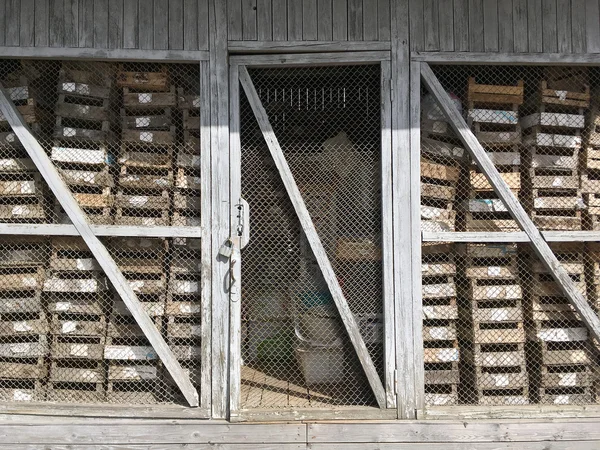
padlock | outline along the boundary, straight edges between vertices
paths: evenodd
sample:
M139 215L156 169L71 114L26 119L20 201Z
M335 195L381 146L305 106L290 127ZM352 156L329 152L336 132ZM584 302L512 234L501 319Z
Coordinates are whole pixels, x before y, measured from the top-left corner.
M233 243L231 239L227 239L227 241L220 246L218 254L226 258L230 258L233 252Z

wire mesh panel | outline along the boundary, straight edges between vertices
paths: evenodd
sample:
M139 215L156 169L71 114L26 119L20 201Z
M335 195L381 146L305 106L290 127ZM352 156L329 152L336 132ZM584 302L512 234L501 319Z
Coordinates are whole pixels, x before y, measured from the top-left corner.
M423 313L425 356L425 391L427 405L467 405L584 404L597 402L599 351L588 330L545 266L536 256L529 243L478 243L475 237L471 243L425 242L422 248ZM595 67L471 66L434 66L433 70L503 178L538 228L543 231L575 232L598 229L595 199L599 192L600 166L596 165L597 110L600 103L600 71ZM492 232L521 231L504 204L454 133L431 94L423 89L421 123L421 212L423 232L480 232L483 237ZM554 253L590 306L597 312L597 242L558 242L550 244Z
M200 226L200 110L201 106L199 65L2 60L0 64L0 81L92 224L141 227ZM78 402L143 403L182 402L182 397L160 360L84 242L77 237L10 236L0 240L0 399L11 401L40 400ZM197 387L200 382L200 247L197 239L106 237L103 242L157 328ZM51 193L4 117L0 115L0 223L71 223L58 201Z
M330 407L336 405L373 405L374 398L340 319L329 291L293 208L247 99L241 98L242 194L250 206L251 241L243 252L242 277L242 408L265 407ZM380 66L376 65L330 67L250 69L250 75L278 139L285 157L371 356L381 376L383 372L383 344L381 234Z

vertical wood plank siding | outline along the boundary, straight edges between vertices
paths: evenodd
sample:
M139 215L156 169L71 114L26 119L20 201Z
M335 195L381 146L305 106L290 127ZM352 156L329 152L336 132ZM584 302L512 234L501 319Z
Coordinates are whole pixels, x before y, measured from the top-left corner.
M208 50L208 0L0 0L0 46L43 47L68 47L126 49ZM591 53L600 53L600 0L410 0L405 12L409 17L411 51ZM223 0L227 6L228 40L233 41L390 41L391 4L400 0Z

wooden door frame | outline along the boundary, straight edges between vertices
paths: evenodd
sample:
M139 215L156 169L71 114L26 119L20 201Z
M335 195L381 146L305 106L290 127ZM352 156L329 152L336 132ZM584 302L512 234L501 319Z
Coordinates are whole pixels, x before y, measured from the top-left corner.
M385 401L388 409L365 408L363 415L355 410L343 417L382 417L391 418L396 417L397 380L396 365L396 331L399 319L396 315L393 264L393 260L399 249L394 247L392 209L392 146L391 117L392 109L390 52L382 51L364 52L326 53L236 56L230 57L229 81L230 103L230 175L231 234L234 235L238 212L236 207L241 196L241 153L239 103L241 94L239 80L240 67L286 67L379 64L381 68L381 115L382 177L382 233L388 236L383 254L384 262L384 309L385 375L384 380L386 395ZM255 413L241 411L240 398L241 374L241 287L238 283L240 270L239 256L234 249L231 271L233 278L231 288L230 317L230 420L245 420L244 417L258 417ZM340 412L333 414L328 411L314 411L319 416L340 418ZM259 416L269 415L267 411L260 411ZM390 206L385 208L386 200Z

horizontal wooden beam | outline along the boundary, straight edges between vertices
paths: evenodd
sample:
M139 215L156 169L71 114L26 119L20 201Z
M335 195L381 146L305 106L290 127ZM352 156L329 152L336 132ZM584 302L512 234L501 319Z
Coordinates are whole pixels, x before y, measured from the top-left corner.
M130 61L183 63L188 62L196 62L209 59L209 51L163 50L116 49L79 48L61 47L34 47L0 46L0 58L19 58L54 59L78 59L101 60L125 60Z
M545 64L560 65L593 65L600 64L600 54L584 53L577 54L549 53L506 53L490 52L486 53L466 52L411 52L411 60L432 63L459 64L495 64L499 65L504 64L539 65Z
M511 216L528 236L533 250L552 276L560 289L596 339L600 341L600 319L588 303L556 256L515 195L504 180L480 143L469 127L442 85L427 63L422 63L421 68L421 77L430 93L436 100L441 110L457 135L498 196L502 201Z
M145 227L122 225L89 225L96 236L105 237L137 237L158 238L162 237L167 238L201 238L202 227L173 227L165 226ZM75 226L68 224L24 224L0 223L0 235L74 236L80 235Z
M422 232L422 242L506 242L510 243L515 242L529 242L529 238L525 232ZM600 231L542 231L541 234L547 242L591 242L600 241Z
M390 41L228 41L228 49L230 53L272 53L283 52L290 53L297 52L301 53L314 52L343 52L370 51L389 51L391 47Z
M256 66L262 67L269 66L292 65L332 65L355 64L364 64L375 63L391 59L390 51L366 51L364 52L356 52L306 53L296 53L272 55L245 55L231 56L230 61L232 64L245 65L249 67Z

